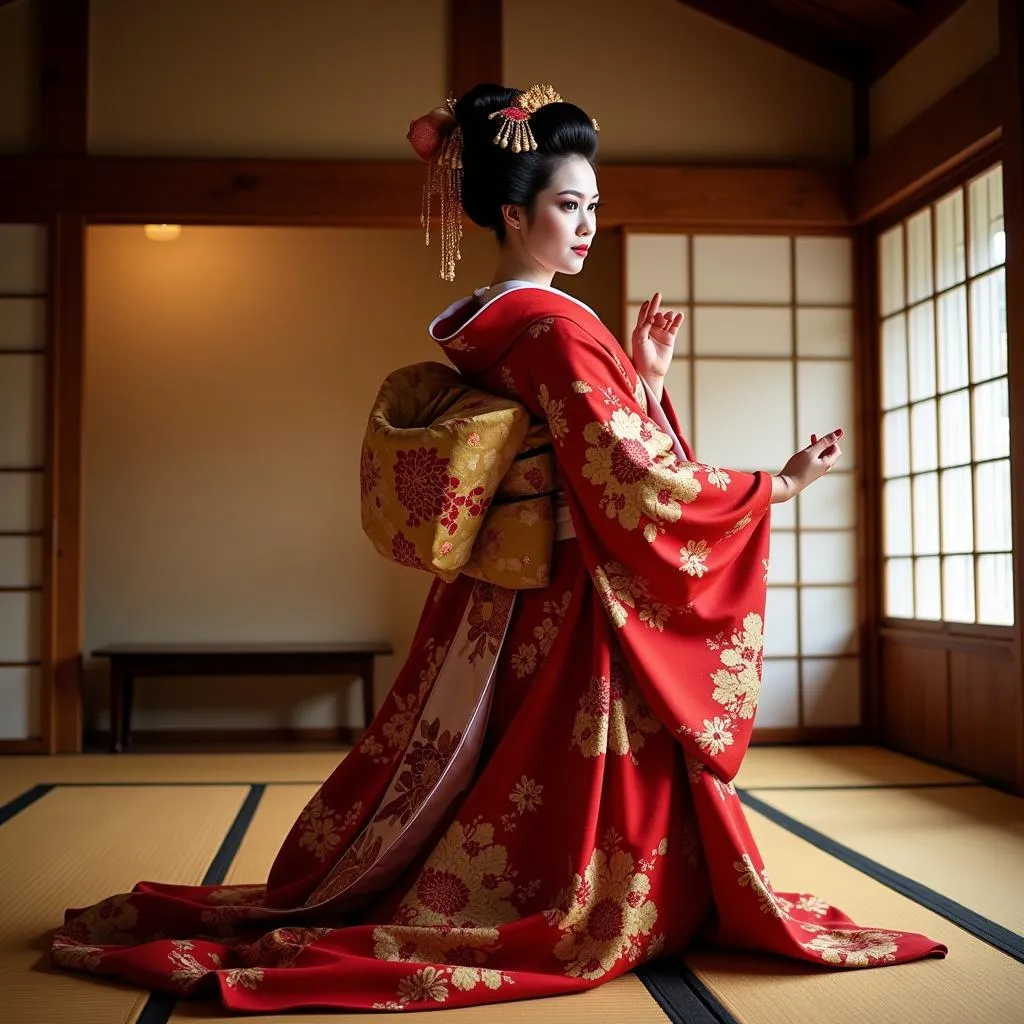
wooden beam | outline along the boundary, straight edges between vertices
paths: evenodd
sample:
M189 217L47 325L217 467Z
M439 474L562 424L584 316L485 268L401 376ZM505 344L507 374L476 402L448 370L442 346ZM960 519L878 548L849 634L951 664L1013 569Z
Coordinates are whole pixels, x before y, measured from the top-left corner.
M81 661L82 627L81 583L82 571L81 514L82 472L82 428L84 344L83 301L85 266L85 222L81 214L70 214L53 205L30 216L48 223L47 244L48 279L47 310L45 507L47 515L44 539L44 592L42 694L43 745L48 752L79 752L82 740ZM47 159L83 157L87 149L89 0L39 0L40 87L39 92L40 149Z
M1017 725L1016 782L1018 792L1024 792L1024 592L1024 424L1024 15L1017 0L1000 0L999 22L1004 91L1003 196L1006 233L1006 326L1008 339L1009 411L1011 438L1011 504L1014 512L1012 529L1015 603L1015 683L1016 707L1005 709L1007 715L1012 715Z
M1002 66L997 58L984 66L856 165L854 175L854 216L859 224L874 219L907 196L947 173L951 169L1000 139L1006 96Z
M92 222L140 223L157 220L177 223L329 225L371 227L418 227L423 165L414 161L370 162L89 157L75 158L12 157L0 158L0 217L45 217L56 211L81 216ZM848 172L766 167L727 167L607 164L598 169L606 202L602 215L602 226L641 225L756 228L845 227L851 223L851 186Z
M875 47L869 68L871 82L883 76L964 4L967 0L923 0L919 11L913 19L908 19L904 27L886 35Z
M748 0L678 0L704 14L783 49L830 71L852 79L870 58L868 47L859 46L835 34L821 32L797 18L785 15L776 8L762 2L753 3Z
M40 151L52 155L85 154L87 147L87 73L89 34L89 0L41 0L39 11L40 27Z
M503 84L503 23L502 0L450 0L449 13L449 86L457 99L475 85L488 82Z

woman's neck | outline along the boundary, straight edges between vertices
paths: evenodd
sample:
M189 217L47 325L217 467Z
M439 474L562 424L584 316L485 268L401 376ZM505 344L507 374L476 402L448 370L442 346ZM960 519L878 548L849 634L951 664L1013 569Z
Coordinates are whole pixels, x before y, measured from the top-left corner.
M554 273L534 265L529 265L511 247L502 251L491 284L492 286L510 280L524 281L543 287L551 287Z

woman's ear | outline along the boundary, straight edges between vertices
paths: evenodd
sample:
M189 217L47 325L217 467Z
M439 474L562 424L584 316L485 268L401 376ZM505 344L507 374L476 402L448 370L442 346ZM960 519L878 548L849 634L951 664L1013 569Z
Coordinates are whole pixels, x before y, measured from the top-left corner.
M521 230L521 211L520 207L510 204L506 204L502 206L503 221L506 227L516 230Z

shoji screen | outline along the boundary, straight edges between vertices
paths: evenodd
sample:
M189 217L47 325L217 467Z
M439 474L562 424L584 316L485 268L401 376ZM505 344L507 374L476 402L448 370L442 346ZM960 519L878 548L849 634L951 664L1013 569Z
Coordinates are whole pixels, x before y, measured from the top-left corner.
M860 725L860 696L857 504L857 449L853 347L852 240L844 237L729 236L628 233L625 241L627 338L641 302L659 290L666 305L686 313L667 387L699 461L737 469L779 471L793 452L809 443L810 436L842 425L847 431L840 466L793 501L772 507L772 541L766 621L764 683L756 723L758 729L793 731Z
M1010 481L1010 429L1002 169L998 165L901 222L879 238L881 366L886 595L885 610L887 617L1000 626L1013 626L1013 598Z
M46 286L45 227L0 224L0 740L27 740L40 735L40 673L42 629L43 476L45 413L45 290Z

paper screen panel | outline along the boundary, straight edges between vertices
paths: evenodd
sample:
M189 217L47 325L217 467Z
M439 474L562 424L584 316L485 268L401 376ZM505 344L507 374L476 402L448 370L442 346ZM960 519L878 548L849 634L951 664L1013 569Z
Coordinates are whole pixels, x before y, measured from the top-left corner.
M7 296L42 295L46 290L46 229L42 225L22 224L0 224L0 295Z
M39 661L41 654L42 599L38 592L0 592L0 663Z
M788 357L792 354L792 315L789 309L773 307L729 307L699 306L694 309L694 351L697 356L765 356Z
M0 532L23 532L42 528L44 516L44 501L43 476L41 472L26 473L14 472L0 473Z
M792 373L790 361L700 360L695 361L696 380L694 417L696 441L700 460L727 467L749 470L767 469L776 473L792 454L794 437Z
M640 303L651 298L655 291L660 292L667 303L689 300L688 236L672 234L642 234L626 233L626 301Z
M795 659L768 658L763 663L762 685L755 720L755 728L796 728L799 724L799 662Z
M42 350L45 346L45 301L41 299L23 298L4 298L0 295L0 350Z
M0 667L0 740L17 740L38 737L41 732L40 698L41 694L41 671L36 667Z
M7 469L42 465L44 455L45 391L45 360L43 355L2 355L0 358L0 426L0 467Z
M853 302L852 242L849 238L835 237L800 237L795 240L796 276L796 302L802 304L845 305Z
M853 310L846 308L798 308L796 315L797 337L797 355L803 357L829 357L838 358L849 357L853 354L854 321Z
M802 653L806 655L831 656L854 653L858 650L857 634L858 620L857 593L855 587L813 587L801 589L801 633Z
M790 238L731 235L727 236L697 236L694 240L694 301L704 303L791 303L792 297Z

